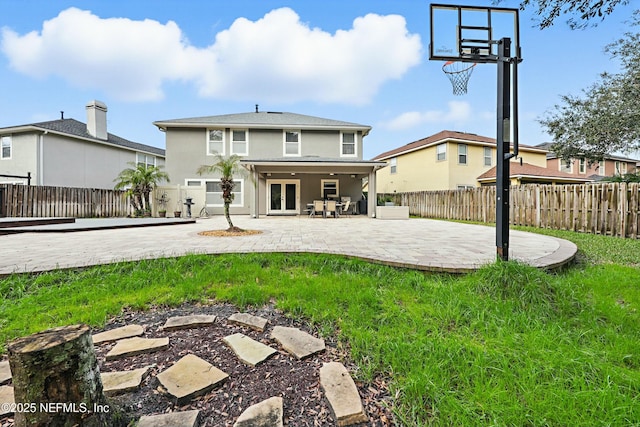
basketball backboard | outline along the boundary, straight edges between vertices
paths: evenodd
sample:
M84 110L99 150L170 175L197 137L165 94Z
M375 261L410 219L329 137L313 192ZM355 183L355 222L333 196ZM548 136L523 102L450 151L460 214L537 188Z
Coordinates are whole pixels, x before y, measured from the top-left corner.
M479 63L497 63L498 51L497 42L503 38L510 38L512 42L514 57L519 57L519 9L490 7L430 4L430 35L429 60L457 61Z

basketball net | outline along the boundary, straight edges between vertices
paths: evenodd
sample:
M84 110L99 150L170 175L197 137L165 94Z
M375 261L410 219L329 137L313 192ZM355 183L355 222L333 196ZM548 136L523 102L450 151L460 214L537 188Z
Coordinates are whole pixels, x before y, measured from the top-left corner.
M447 61L442 67L442 69L452 83L454 95L462 95L467 93L467 85L474 68L478 64L474 63L469 63L454 61Z

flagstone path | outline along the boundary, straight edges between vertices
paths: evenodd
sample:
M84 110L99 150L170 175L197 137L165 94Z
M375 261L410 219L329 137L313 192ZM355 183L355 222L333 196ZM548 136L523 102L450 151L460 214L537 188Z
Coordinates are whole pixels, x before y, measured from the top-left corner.
M368 408L363 405L361 394L371 394L372 387L359 389L343 363L345 355L312 334L304 331L290 319L280 315L270 319L247 313L227 313L234 308L229 306L217 315L212 314L209 306L203 306L200 314L197 307L184 315L168 315L151 323L141 324L144 314L138 318L132 313L123 325L93 335L98 358L101 362L101 376L105 393L118 404L128 403L127 413L136 412L139 427L200 427L211 426L256 427L336 425L341 426L392 426L390 413L381 400L372 406L371 396L367 396ZM13 397L13 389L5 384L0 389L0 399L5 401ZM9 382L8 362L0 362L0 381ZM312 365L311 373L297 379L299 364ZM244 380L243 373L261 370L260 376L252 382ZM0 426L12 426L11 419L0 415ZM220 357L226 348L227 357ZM307 396L309 390L313 391L311 397ZM137 335L143 330L143 338Z

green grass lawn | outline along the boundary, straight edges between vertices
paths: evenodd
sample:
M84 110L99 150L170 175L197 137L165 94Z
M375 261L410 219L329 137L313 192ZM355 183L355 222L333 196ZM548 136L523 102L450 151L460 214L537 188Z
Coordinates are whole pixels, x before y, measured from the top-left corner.
M315 326L320 334L336 336L341 344L348 345L359 370L354 374L364 382L381 375L390 379L398 423L409 426L503 426L640 426L640 241L556 231L535 230L574 241L580 248L579 264L554 275L512 262L490 265L473 274L462 276L431 274L382 266L337 256L264 254L196 256L116 264L76 271L58 271L37 275L16 275L0 280L0 353L9 339L51 327L81 322L99 326L125 306L139 309L213 299L231 302L241 307L262 305L270 301L293 316L305 318Z

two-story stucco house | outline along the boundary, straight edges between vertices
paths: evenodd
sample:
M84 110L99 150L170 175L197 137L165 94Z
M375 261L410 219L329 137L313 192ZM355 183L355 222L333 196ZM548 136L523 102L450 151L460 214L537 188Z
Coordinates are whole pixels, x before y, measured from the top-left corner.
M318 199L349 197L354 204L362 199L362 181L365 177L375 182L375 171L385 163L362 160L363 139L372 128L365 125L286 112L261 112L256 108L255 112L155 121L155 125L166 134L166 170L174 183L181 183L187 195L193 197L195 211L204 205L210 213L220 214L223 206L218 176L199 176L196 172L199 166L213 164L216 154L227 156L234 154L241 157L240 163L247 171L246 176L235 176L236 185L231 212L237 214L248 214L255 218L261 215L302 215L309 204ZM369 200L366 210L370 215L374 212L375 200ZM204 188L204 192L195 191L197 187Z
M377 184L379 193L384 193L460 189L477 187L495 182L496 152L496 140L489 137L468 133L445 130L433 135L380 154L372 159L386 162L388 166L377 171ZM519 149L519 158L511 163L511 176L515 182L524 183L530 178L519 179L520 175L530 172L535 173L535 182L553 182L562 175L547 168L547 149L528 146L520 144Z
M114 188L114 180L122 170L128 167L130 162L158 165L162 165L165 159L164 150L125 139L107 132L107 106L99 101L91 101L86 105L87 117L87 124L74 119L64 118L57 120L0 128L0 179L0 183L26 183L24 179L1 176L6 175L21 176L32 175L31 185L110 189Z

